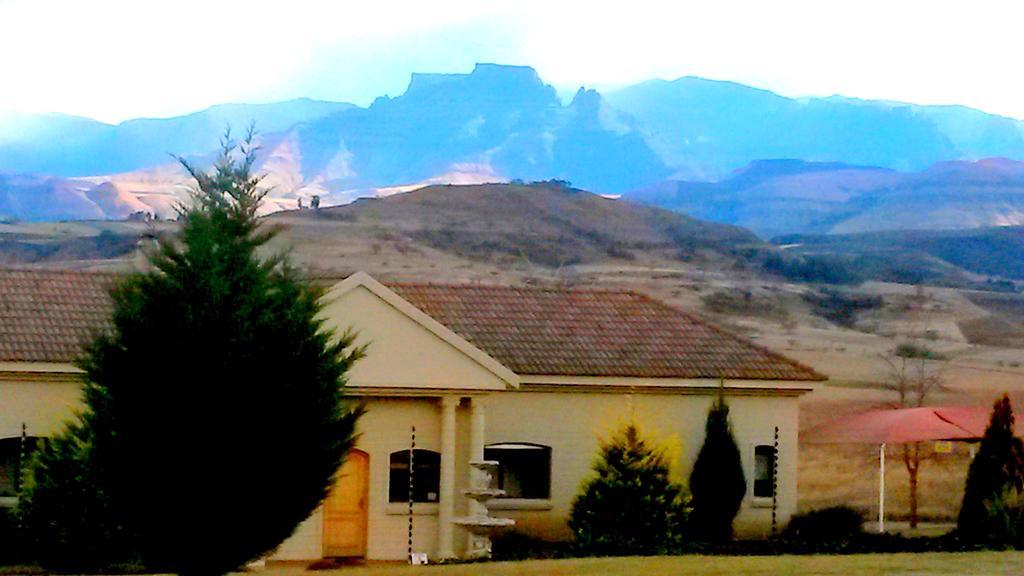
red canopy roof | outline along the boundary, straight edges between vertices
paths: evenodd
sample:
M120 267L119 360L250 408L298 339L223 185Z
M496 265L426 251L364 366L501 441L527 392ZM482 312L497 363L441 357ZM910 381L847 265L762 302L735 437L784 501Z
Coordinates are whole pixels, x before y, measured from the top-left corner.
M974 440L982 438L990 416L988 409L979 407L923 407L899 409L877 410L840 418L827 425L807 432L806 441L817 443L866 443L870 444L895 443L941 440Z

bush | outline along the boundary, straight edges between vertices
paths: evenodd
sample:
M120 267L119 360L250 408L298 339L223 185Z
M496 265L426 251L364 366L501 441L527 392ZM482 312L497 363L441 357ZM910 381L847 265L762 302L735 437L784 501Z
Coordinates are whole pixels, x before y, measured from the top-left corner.
M934 351L926 346L908 342L899 344L893 351L893 355L901 358L912 359L939 360L948 360L948 356L942 353Z
M576 550L573 543L565 541L551 541L538 538L519 532L511 531L495 537L493 541L492 552L492 561L518 561L530 559L552 559L573 557Z
M838 290L822 289L816 292L808 292L803 295L803 299L810 305L814 313L840 326L851 328L855 323L860 312L879 308L884 304L882 298L878 296L858 295Z
M761 264L762 269L766 272L796 282L834 284L858 284L864 281L863 276L851 266L847 259L836 256L812 255L802 256L782 255L775 253L768 253Z
M1024 504L1022 500L1024 489L1024 442L1014 435L1014 417L1008 395L1004 396L995 402L990 421L977 453L968 470L963 502L958 518L958 532L962 538L1006 542L1014 542L1024 536Z
M739 450L733 437L728 419L729 411L722 392L712 406L707 416L705 440L692 469L689 486L692 496L692 507L689 524L690 535L695 539L712 542L729 541L733 535L732 524L746 493L746 483Z
M619 555L664 553L673 549L681 541L686 515L683 487L670 481L668 460L663 450L651 446L640 437L637 427L633 424L628 424L600 448L600 456L595 464L596 477L586 482L581 493L573 502L569 522L577 548L582 554L597 555Z
M837 542L850 541L864 534L863 529L863 518L860 512L847 506L834 506L793 516L783 533L783 538L796 541L812 543L817 542Z

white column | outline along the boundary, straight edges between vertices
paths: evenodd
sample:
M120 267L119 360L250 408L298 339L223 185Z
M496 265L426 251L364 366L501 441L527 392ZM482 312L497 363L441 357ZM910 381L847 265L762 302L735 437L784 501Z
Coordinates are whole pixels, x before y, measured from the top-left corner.
M479 396L471 397L470 414L471 423L470 436L470 451L469 460L484 460L485 434L485 402L483 397ZM487 508L471 498L470 503L470 515L484 514ZM472 479L470 484L474 485Z
M454 525L452 521L454 516L455 502L455 469L456 447L456 411L459 401L459 397L445 396L441 398L442 417L441 424L441 443L440 482L438 536L438 555L440 559L454 558Z

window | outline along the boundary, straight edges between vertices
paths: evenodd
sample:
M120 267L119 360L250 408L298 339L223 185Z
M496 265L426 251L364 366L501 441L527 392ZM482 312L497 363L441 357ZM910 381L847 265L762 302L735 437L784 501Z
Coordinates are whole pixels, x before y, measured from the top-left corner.
M754 497L762 497L769 498L773 496L774 492L774 480L776 461L776 451L774 447L770 445L757 445L755 449L753 492Z
M21 437L0 438L0 497L15 497L20 487L20 476L24 468L25 461L37 445L38 437L28 437L24 439L24 445Z
M440 472L440 454L433 451L416 449L413 455L414 476L413 502L439 502ZM389 502L408 502L409 492L409 450L404 450L391 453L390 458L389 491Z
M549 499L551 490L551 447L525 443L501 443L491 445L485 448L485 459L499 461L498 474L495 480L496 487L505 491L504 498L535 499Z

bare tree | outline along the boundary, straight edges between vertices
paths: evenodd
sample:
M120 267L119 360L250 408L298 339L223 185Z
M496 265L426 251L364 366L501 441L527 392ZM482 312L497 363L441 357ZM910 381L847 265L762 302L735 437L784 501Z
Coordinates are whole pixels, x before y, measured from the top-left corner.
M941 361L946 357L933 351L921 343L918 338L898 345L890 352L881 356L888 366L888 375L884 385L886 389L896 394L897 398L892 404L893 408L912 408L925 406L931 394L944 389ZM923 454L921 442L902 444L902 458L909 477L910 528L916 528L918 524L918 480L921 463L931 456Z

